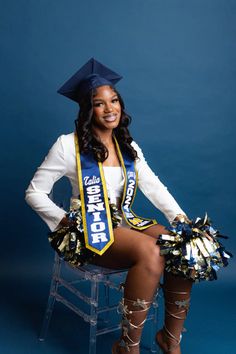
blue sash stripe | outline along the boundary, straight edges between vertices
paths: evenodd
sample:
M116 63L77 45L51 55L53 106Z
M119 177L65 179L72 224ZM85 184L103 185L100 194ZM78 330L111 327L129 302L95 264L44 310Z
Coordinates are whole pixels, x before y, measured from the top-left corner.
M157 221L153 219L144 218L136 215L132 210L132 206L136 194L138 177L137 174L134 161L126 154L122 154L120 150L119 145L116 139L115 140L116 146L119 158L124 172L125 178L125 182L124 186L123 197L121 207L124 217L127 223L134 229L143 230L153 225L157 224Z
M85 156L79 153L79 146L77 136L75 135L76 156L77 160L78 177L82 210L82 217L84 229L85 244L87 248L101 256L110 246L114 242L114 238L111 217L109 204L105 181L102 164L100 163L95 163L92 153Z

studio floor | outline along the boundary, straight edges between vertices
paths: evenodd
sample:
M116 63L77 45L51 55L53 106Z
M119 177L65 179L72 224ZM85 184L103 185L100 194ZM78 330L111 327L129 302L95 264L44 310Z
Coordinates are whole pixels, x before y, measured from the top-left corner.
M88 354L88 325L73 313L60 304L56 304L46 342L37 341L47 299L50 281L50 271L46 272L46 265L34 269L21 266L13 270L4 271L4 275L1 281L2 287L1 294L2 298L1 302L0 333L0 354ZM234 354L236 341L235 334L236 317L235 304L235 295L236 285L232 280L232 266L221 273L218 281L201 283L194 286L189 316L186 322L187 333L183 334L182 347L183 354ZM97 353L102 354L110 354L112 343L115 339L115 335L108 335L99 337ZM143 336L144 341L147 331ZM160 312L163 310L160 304ZM159 318L159 327L161 321Z

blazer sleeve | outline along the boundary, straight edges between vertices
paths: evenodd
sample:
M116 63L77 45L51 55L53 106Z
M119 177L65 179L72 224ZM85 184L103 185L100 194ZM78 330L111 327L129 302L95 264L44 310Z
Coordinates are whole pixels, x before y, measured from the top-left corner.
M140 148L133 140L132 145L137 152L138 156L136 160L136 167L138 178L138 186L145 196L151 201L153 205L161 211L165 216L169 222L173 221L177 214L182 214L186 215L185 213L178 204L174 198L169 192L167 188L154 173L148 165Z
M66 171L66 162L64 157L63 140L63 136L61 136L52 147L42 163L38 168L26 191L25 198L26 202L32 207L47 224L51 231L55 230L58 225L63 217L65 216L66 212L55 204L48 196L50 193L55 182L65 175Z

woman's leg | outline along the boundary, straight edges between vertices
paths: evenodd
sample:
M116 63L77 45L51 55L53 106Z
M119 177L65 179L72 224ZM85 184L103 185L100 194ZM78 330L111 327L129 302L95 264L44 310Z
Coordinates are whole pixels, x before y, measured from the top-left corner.
M178 276L175 276L170 273L165 272L164 277L164 282L163 289L165 304L165 320L163 329L157 333L157 339L159 344L165 352L173 354L181 354L180 344L181 336L183 329L185 319L186 319L190 304L190 300L192 284L192 281L183 278Z
M174 354L181 354L181 351L179 343L180 342L181 334L187 314L189 307L190 296L192 284L192 281L185 279L181 277L175 276L170 273L164 272L164 281L163 290L165 302L165 323L163 329L157 333L157 339L159 344L164 351L164 352ZM143 232L153 237L158 238L160 229L153 226ZM163 233L169 233L164 228Z
M125 268L129 268L125 284L124 292L124 296L122 308L123 312L123 333L120 343L114 346L115 353L126 353L127 349L130 353L140 353L138 344L140 340L143 325L149 308L159 284L160 278L163 272L164 266L164 258L160 255L159 248L156 244L155 238L141 233L137 231L120 227L114 230L114 243L106 252L103 256L96 256L95 260L95 264L115 269ZM156 231L159 234L163 232L161 225Z

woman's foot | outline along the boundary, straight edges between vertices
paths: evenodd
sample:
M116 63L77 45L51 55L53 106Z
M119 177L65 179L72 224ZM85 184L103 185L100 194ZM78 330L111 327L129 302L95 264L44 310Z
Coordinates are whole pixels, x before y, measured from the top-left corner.
M156 341L159 347L160 347L164 354L181 354L180 344L175 340L166 336L163 330L163 329L159 331L158 330L156 337Z
M140 354L139 346L133 347L129 347L129 351L128 352L126 348L120 346L120 341L117 341L113 344L112 349L112 354L127 354L125 353L129 352L129 354Z

